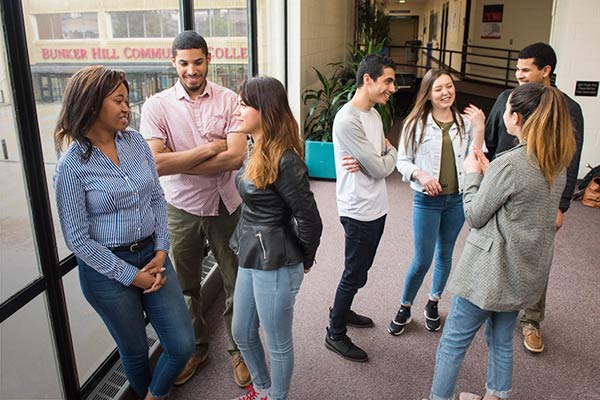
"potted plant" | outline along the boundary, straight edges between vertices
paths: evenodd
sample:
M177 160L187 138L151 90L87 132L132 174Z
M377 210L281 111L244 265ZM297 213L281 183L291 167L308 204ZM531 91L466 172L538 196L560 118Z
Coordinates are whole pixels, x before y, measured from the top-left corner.
M335 115L344 104L351 99L355 89L355 81L346 77L342 63L327 64L334 67L330 76L326 76L320 71L313 67L319 79L320 87L316 89L308 89L303 94L303 103L309 107L304 123L305 149L305 158L309 173L309 176L317 178L336 179L332 139L332 131Z
M328 64L333 67L332 75L327 76L320 71L314 68L319 80L320 86L316 89L308 89L303 94L303 103L309 107L304 122L305 152L305 158L310 176L316 178L336 179L332 136L332 129L335 116L345 103L350 101L356 90L356 75L359 63L366 55L379 53L384 45L385 41L378 42L368 41L365 46L350 46L351 65L346 69L341 62ZM375 106L382 118L384 132L388 133L394 118L393 95L387 104Z

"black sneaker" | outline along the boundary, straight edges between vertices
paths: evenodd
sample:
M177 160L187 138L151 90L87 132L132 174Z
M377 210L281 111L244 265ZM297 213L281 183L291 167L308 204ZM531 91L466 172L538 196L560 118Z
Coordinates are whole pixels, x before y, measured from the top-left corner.
M425 317L425 325L427 330L432 331L436 331L440 330L441 326L441 319L438 312L438 302L436 301L429 300L426 305L424 313Z
M342 338L338 340L332 339L329 334L329 330L327 327L327 332L325 342L325 347L335 353L348 360L358 362L364 362L368 361L368 356L366 352L354 344L352 342L350 338L346 335Z
M372 319L366 316L361 315L351 310L346 317L346 322L347 326L358 328L364 328L373 327L374 323ZM329 317L331 321L332 308L330 306L329 311Z
M411 322L411 314L410 307L403 306L402 304L396 316L390 323L388 328L388 332L393 335L397 336L403 333L404 329L407 324Z

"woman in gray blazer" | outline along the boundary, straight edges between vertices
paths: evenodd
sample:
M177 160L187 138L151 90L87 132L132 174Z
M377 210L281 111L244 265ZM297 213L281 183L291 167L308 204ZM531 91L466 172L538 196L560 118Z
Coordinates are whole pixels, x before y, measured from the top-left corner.
M574 154L575 142L567 105L561 92L554 88L536 84L526 84L515 89L508 100L504 119L508 132L520 139L518 146L501 154L489 165L481 151L475 150L465 159L464 168L466 174L463 200L466 220L471 229L459 262L451 278L448 289L454 294L452 305L436 355L436 363L430 399L452 399L463 358L474 336L485 321L486 325L485 335L489 351L485 400L508 399L512 390L513 344L514 330L519 310L538 299L548 278L552 258L556 213L565 183L565 170ZM460 400L482 399L470 393L461 393Z

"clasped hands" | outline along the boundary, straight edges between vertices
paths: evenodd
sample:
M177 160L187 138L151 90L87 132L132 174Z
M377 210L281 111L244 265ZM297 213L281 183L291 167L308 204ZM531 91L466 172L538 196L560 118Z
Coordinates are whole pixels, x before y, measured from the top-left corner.
M467 156L463 164L464 169L465 173L478 173L484 175L487 170L490 163L489 161L481 149L477 147L473 147L471 151Z
M164 264L165 264L167 256L167 252L162 250L155 251L155 256L141 269L138 272L131 285L144 289L144 294L158 291L167 281L167 277L162 274L165 270Z

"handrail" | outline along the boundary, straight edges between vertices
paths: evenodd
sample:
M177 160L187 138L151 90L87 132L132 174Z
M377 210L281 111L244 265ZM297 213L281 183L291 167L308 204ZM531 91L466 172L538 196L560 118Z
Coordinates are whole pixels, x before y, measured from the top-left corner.
M432 60L439 64L440 66L460 75L462 79L471 79L483 81L496 81L503 84L506 88L516 86L517 81L510 78L513 69L510 64L518 60L513 54L518 52L518 50L471 45L464 45L462 50L455 50L435 48L425 46L403 45L389 45L388 49L397 49L408 48L417 50L427 54L427 61L424 65L396 63L398 65L429 69ZM473 72L467 71L469 66L475 66L505 71L504 77L483 75L479 71ZM469 60L469 58L477 57L492 60L506 61L505 65L492 64L479 60L475 61ZM452 60L454 54L460 54L461 58L461 67L460 71L453 68ZM479 49L496 51L507 53L503 56L501 55L483 54L480 52L475 52ZM439 59L432 56L432 52L439 52ZM450 56L446 64L446 55Z

